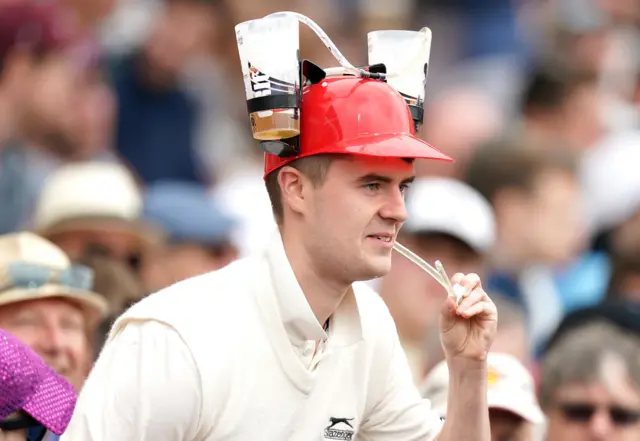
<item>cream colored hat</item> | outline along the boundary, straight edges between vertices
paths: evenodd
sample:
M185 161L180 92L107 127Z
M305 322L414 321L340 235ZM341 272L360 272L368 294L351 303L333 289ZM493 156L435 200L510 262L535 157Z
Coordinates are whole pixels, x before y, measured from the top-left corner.
M108 305L105 299L100 295L91 291L93 283L93 271L89 268L82 266L74 266L62 250L50 242L32 233L26 232L0 236L0 306L26 301L57 297L66 298L80 306L86 315L90 325L94 325L107 315Z
M546 420L536 398L533 378L524 366L513 356L500 353L489 353L487 361L488 365L488 388L487 397L489 408L506 410L513 413L534 424L543 424ZM422 396L429 399L435 411L439 413L442 417L446 416L449 375L445 360L434 367L428 374L422 387Z
M118 230L146 243L156 243L162 236L156 228L140 221L143 201L141 192L130 171L121 164L101 162L84 162L64 165L46 180L37 204L33 221L33 228L40 236L47 237L57 233L82 229L111 231Z

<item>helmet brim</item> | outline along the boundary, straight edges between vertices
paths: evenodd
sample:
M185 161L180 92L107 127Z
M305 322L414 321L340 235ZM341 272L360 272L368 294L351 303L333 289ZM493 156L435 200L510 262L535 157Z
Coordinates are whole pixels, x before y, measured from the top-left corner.
M340 143L334 146L336 153L341 153L366 156L438 160L449 162L454 162L454 159L443 153L426 142L412 135L401 133L393 134L377 134L350 139L348 143ZM331 147L325 153L330 153Z
M348 141L324 146L320 149L309 149L297 156L286 158L278 158L269 154L265 154L265 171L264 178L274 171L297 159L322 154L343 154L361 156L437 160L447 162L456 162L452 158L420 139L412 135L404 133L385 133L368 135L350 139Z

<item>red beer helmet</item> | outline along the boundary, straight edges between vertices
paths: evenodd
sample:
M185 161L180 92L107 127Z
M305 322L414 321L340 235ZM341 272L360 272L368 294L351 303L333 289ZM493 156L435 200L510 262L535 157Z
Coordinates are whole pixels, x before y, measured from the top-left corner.
M264 179L272 172L296 159L321 154L350 154L355 155L439 160L453 162L451 158L415 136L414 122L407 104L404 99L394 88L383 81L346 76L327 78L316 84L304 87L300 113L301 117L299 146L300 154L290 157L281 157L266 153Z

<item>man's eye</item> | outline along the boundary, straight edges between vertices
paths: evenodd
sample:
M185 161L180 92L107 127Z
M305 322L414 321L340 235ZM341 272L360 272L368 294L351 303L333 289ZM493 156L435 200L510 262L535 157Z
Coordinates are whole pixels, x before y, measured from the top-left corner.
M369 183L365 185L366 188L370 190L377 190L380 188L380 184L378 183Z

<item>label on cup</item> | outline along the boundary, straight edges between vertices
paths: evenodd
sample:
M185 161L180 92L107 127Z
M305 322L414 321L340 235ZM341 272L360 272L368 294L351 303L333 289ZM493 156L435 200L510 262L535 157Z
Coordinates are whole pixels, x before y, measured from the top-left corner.
M430 53L432 34L429 28L424 28L419 31L406 31L390 30L370 32L368 36L368 59L369 65L379 64L381 63L385 65L388 73L387 82L399 92L409 104L413 105L417 104L418 99L425 100L426 76Z
M269 17L240 23L236 27L236 35L247 100L258 97L280 94L296 94L299 87L299 68L298 61L299 39L299 24L297 18L285 17Z

